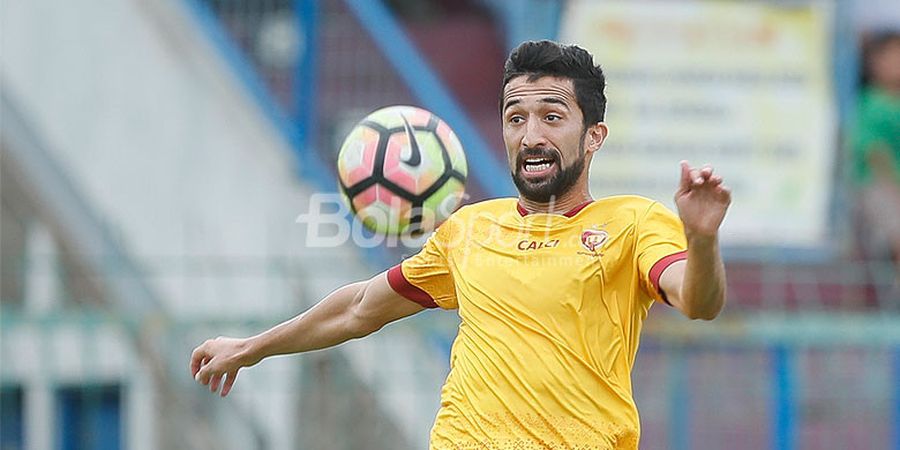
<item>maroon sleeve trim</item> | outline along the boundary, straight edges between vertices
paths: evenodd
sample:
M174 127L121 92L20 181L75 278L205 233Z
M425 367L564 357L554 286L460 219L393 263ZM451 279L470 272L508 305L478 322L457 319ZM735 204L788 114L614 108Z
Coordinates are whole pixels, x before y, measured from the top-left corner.
M387 275L388 282L392 289L399 294L407 299L416 303L426 308L437 308L438 306L430 295L423 290L411 284L405 277L402 272L401 265L398 264L388 270Z
M659 284L659 280L663 272L673 263L687 259L687 251L679 251L681 252L674 253L664 257L657 261L652 267L649 274L650 280L653 286L660 294L664 302L670 306L672 306L666 297L665 292L660 289Z

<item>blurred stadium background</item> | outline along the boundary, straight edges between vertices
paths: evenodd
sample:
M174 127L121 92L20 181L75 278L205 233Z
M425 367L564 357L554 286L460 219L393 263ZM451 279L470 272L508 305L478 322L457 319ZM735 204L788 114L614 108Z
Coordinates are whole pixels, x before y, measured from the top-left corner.
M637 192L671 202L679 158L715 164L735 188L735 202L723 232L730 291L728 308L716 322L694 324L658 306L651 311L633 376L643 424L642 449L900 449L900 312L896 271L885 248L862 246L851 177L846 139L860 85L860 46L869 32L900 27L900 5L894 0L702 1L543 0L3 0L0 5L0 185L2 197L0 327L0 449L425 449L458 320L452 312L426 312L363 340L299 357L275 358L242 373L234 393L223 401L193 383L187 365L190 349L210 336L253 334L298 313L339 285L385 269L416 249L359 246L311 247L297 215L308 211L312 192L335 192L334 161L343 134L366 113L389 104L415 104L435 111L456 129L468 151L470 201L514 193L505 170L496 104L503 60L509 49L525 39L555 38L589 47L609 74L611 139L593 166L594 195Z

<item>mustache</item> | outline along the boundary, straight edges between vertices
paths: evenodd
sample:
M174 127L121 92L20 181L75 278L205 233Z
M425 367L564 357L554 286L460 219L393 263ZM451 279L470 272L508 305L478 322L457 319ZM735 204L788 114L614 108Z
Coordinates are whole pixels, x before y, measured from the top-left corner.
M518 167L523 166L525 160L529 158L541 158L550 159L558 163L561 159L561 155L558 150L554 148L538 147L534 147L530 148L524 148L517 156L516 162Z

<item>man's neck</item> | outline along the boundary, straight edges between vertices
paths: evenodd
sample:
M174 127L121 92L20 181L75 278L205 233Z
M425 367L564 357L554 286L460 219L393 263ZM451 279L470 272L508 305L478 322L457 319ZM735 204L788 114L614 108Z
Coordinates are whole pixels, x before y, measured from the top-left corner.
M565 193L558 199L554 198L549 202L546 203L536 202L521 196L519 198L519 205L530 214L541 213L564 214L593 200L587 189Z

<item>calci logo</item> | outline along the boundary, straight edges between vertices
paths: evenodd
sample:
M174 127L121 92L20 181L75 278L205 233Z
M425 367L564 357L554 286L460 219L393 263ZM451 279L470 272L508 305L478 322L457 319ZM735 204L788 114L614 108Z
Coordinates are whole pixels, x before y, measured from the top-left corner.
M605 230L587 229L582 232L581 239L582 246L588 250L592 254L596 255L608 239L609 235Z
M540 241L538 240L522 240L518 242L517 247L520 251L540 250L546 248L554 248L559 246L560 241L557 239L553 239L551 240Z

